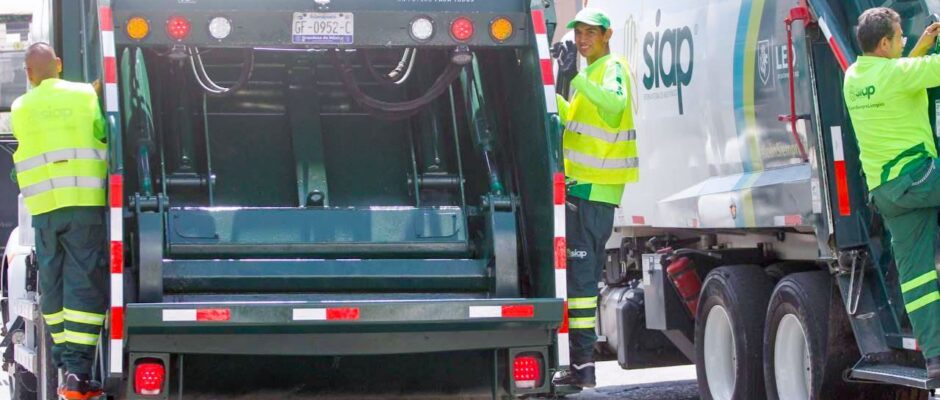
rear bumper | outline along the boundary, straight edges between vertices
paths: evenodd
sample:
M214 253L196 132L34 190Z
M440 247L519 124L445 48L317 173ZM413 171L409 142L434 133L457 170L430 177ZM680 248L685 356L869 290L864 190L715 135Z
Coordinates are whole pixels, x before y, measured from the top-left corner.
M293 355L349 355L394 354L489 349L551 345L554 332L561 323L563 306L561 299L488 299L484 300L413 300L391 301L299 302L178 303L128 304L125 315L127 349L133 352L208 354Z

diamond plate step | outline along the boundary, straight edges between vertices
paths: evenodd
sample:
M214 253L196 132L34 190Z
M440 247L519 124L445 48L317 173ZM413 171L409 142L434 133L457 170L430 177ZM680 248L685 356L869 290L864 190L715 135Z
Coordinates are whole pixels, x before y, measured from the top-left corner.
M854 367L850 375L853 379L865 380L912 387L926 390L940 388L940 379L928 379L926 369L892 364L877 364L863 361Z

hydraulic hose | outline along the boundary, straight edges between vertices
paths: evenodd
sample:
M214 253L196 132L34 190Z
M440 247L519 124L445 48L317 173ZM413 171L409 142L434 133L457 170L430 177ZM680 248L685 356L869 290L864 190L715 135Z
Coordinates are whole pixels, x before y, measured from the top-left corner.
M407 81L410 76L413 69L417 53L417 49L408 48L404 52L397 66L391 72L384 74L377 71L372 60L372 51L368 50L363 51L366 66L371 75L376 82L383 86L390 87L397 87Z
M355 101L367 109L381 113L385 113L387 118L400 119L398 114L403 114L404 119L419 111L445 92L452 82L456 80L463 66L452 61L435 81L425 94L415 99L401 102L390 102L377 99L366 95L361 89L353 74L352 68L342 60L340 54L335 51L330 53L334 66L340 74L341 79Z
M253 49L249 48L244 50L244 59L241 72L239 77L235 84L231 87L225 88L217 84L208 76L200 54L197 48L192 47L187 49L189 54L189 58L190 64L197 82L203 89L208 94L213 96L222 97L230 96L245 86L250 79L253 72L254 64L254 54Z

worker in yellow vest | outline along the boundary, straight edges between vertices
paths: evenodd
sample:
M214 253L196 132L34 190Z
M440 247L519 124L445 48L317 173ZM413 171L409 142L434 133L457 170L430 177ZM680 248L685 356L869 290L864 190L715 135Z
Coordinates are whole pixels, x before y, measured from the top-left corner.
M36 253L39 269L41 313L54 342L52 354L56 366L66 370L66 380L59 389L60 396L69 399L85 399L101 395L101 384L90 379L95 351L107 306L107 270L105 224L105 180L107 172L107 151L104 121L95 89L90 85L59 80L62 64L52 47L44 43L35 43L26 50L26 70L32 89L13 102L11 117L13 133L18 142L18 148L13 157L18 185L36 232Z
M927 113L928 107L927 89L940 86L940 55L925 56L940 34L940 24L930 24L907 58L902 56L905 42L898 13L888 8L881 7L867 10L859 17L857 37L864 53L845 73L844 97L857 137L861 160L872 202L882 216L891 236L891 246L898 269L902 295L919 347L925 356L929 379L940 379L940 286L934 260L938 210L940 206L940 175L937 149Z
M637 181L639 169L630 95L631 85L627 60L611 53L609 44L612 34L609 17L601 10L586 7L566 26L575 31L575 43L568 42L556 50L562 75L575 75L578 53L587 60L587 68L574 76L569 85L574 92L569 101L558 96L559 114L564 124L563 150L565 174L569 182L566 202L568 309L571 365L554 378L554 384L592 387L596 385L593 352L596 336L595 332L598 286L605 259L605 245L612 232L615 207L619 206L626 183Z

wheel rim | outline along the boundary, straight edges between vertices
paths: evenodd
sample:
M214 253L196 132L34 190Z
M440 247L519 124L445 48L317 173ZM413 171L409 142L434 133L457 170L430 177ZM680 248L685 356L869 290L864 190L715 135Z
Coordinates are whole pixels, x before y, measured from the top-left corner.
M787 314L781 320L777 328L774 346L774 375L779 399L790 399L797 400L810 398L811 376L811 359L807 345L805 332L802 324L798 317L792 314Z
M736 371L737 367L735 349L735 339L730 319L724 307L717 305L709 310L705 325L704 342L704 360L705 372L712 399L718 400L731 400L736 382Z

